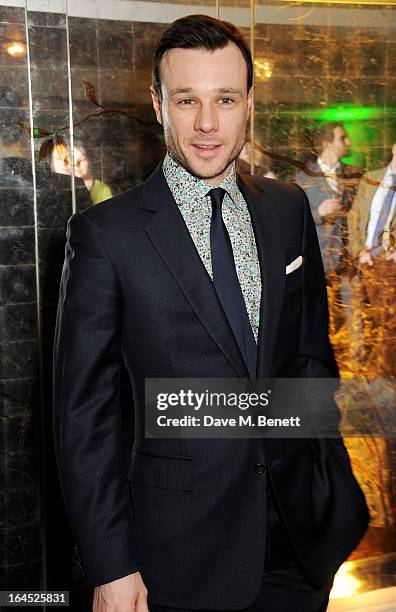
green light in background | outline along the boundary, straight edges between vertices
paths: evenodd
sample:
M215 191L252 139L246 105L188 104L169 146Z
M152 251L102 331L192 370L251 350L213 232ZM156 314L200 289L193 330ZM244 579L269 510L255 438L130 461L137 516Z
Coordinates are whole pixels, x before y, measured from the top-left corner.
M297 116L325 122L332 121L356 121L385 118L386 116L391 117L396 117L396 105L388 105L385 107L368 107L346 106L339 106L335 108L329 108L295 109L289 108L276 110L276 114L280 117L287 116ZM256 108L256 115L264 116L274 114L274 110L269 110L263 105L258 104Z
M354 106L352 107L343 107L314 110L308 113L309 116L315 119L327 122L338 121L344 122L345 121L358 121L373 119L377 118L383 115L384 111L383 107L358 107Z

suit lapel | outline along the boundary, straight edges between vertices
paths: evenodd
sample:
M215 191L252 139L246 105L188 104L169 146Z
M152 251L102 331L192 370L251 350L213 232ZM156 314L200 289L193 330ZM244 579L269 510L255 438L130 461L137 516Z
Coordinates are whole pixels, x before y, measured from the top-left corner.
M286 259L282 241L281 232L277 225L277 220L275 215L276 203L271 196L271 190L259 187L252 177L239 177L239 186L248 205L258 251L262 285L258 343L257 378L264 378L270 375L272 362L284 291Z
M359 205L358 209L353 209L359 216L359 233L363 244L366 242L368 228L370 217L372 202L377 190L385 175L386 168L375 171L373 171L367 174L367 178L375 182L371 184L363 180L360 185L360 188L358 192L357 202Z
M310 170L315 173L319 173L321 175L317 176L310 177L311 182L309 186L311 188L316 188L323 193L327 193L329 197L334 197L334 192L323 173L323 172L316 160L315 162L309 165Z
M363 236L363 243L365 243L367 237L367 233L370 215L372 201L376 192L377 188L373 186L366 184L365 188L366 190L365 196L362 200L363 205L360 216L360 235Z
M214 289L212 281L203 264L181 214L164 177L161 163L145 184L140 206L154 212L144 229L154 247L173 276L198 317L212 338L239 376L247 379L249 375L244 360Z

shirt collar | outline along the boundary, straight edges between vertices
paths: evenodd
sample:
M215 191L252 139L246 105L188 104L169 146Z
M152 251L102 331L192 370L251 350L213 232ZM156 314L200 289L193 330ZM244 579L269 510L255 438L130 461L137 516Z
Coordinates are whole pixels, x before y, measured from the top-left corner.
M387 189L388 187L392 185L392 175L396 173L392 171L392 167L390 163L386 169L385 173L382 180L382 186Z
M326 164L322 161L320 157L317 157L317 162L322 171L323 172L329 174L335 174L339 169L340 171L341 166L340 162L331 167Z
M189 204L193 201L202 201L203 199L213 187L210 183L191 174L183 167L174 160L168 152L165 157L162 165L165 178L172 193L178 205ZM238 188L236 175L235 162L233 162L230 171L219 186L225 190L236 205L238 202L239 188Z

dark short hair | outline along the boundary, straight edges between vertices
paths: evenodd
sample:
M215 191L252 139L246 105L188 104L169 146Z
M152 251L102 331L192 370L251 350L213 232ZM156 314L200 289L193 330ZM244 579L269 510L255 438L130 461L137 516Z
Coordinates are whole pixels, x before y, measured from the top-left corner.
M340 122L335 121L325 123L316 131L315 136L314 143L316 151L321 151L324 141L328 142L332 142L334 139L334 130L338 127L344 128L344 124Z
M153 59L152 86L156 94L161 98L160 62L165 53L173 48L198 49L212 51L226 47L229 42L234 43L240 50L245 60L247 67L247 90L249 91L253 82L253 64L250 50L243 36L235 26L228 22L218 20L208 16L207 15L190 15L179 19L172 23L163 34L154 52Z

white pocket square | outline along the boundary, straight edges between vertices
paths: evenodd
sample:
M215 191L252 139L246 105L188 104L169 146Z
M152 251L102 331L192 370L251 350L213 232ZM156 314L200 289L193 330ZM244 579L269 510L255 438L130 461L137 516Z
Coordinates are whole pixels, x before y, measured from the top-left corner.
M289 264L286 267L286 275L292 272L301 266L303 261L303 257L301 255L298 257Z

